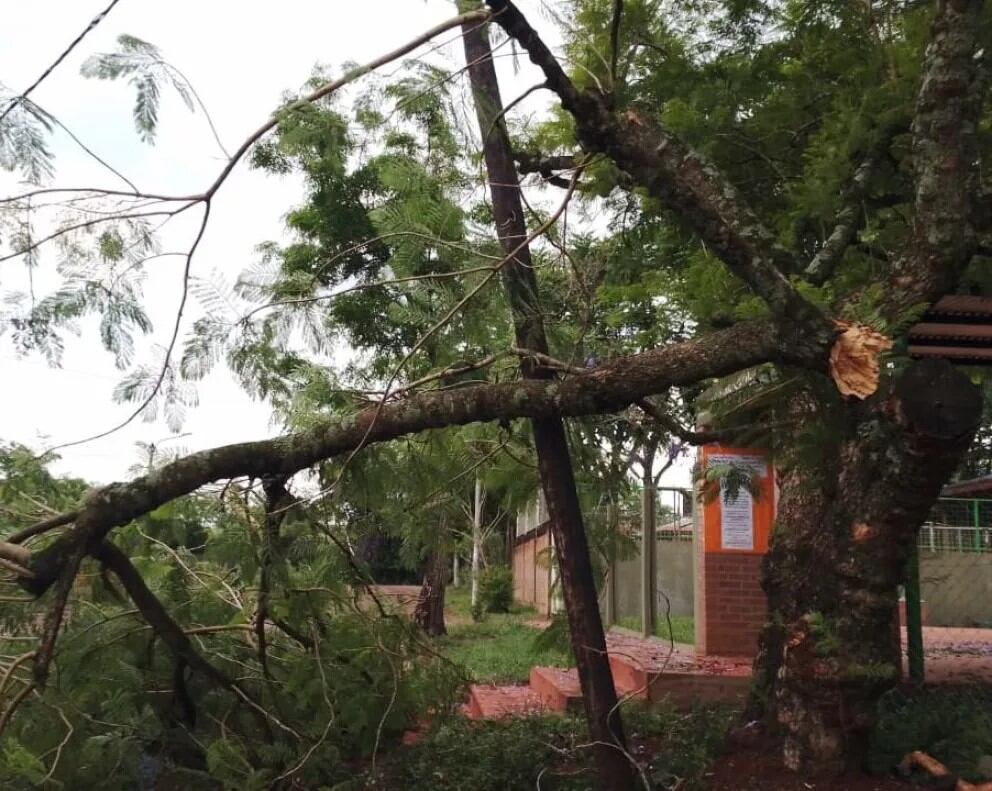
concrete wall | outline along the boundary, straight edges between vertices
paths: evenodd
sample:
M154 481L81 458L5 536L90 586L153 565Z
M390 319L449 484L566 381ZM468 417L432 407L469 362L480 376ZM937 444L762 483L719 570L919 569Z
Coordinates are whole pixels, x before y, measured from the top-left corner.
M958 626L963 627L992 625L992 553L942 552L938 553L920 552L921 597L926 602L927 626Z
M656 547L656 579L657 591L666 593L671 603L671 615L693 616L693 574L692 541L658 541ZM641 575L640 556L617 563L616 594L617 617L640 617ZM665 614L665 600L659 595L658 608L659 618Z
M552 603L550 593L552 574L548 561L548 554L551 544L550 533L546 526L523 536L518 536L514 548L513 560L514 598L516 602L533 606L541 615L550 615L552 611Z

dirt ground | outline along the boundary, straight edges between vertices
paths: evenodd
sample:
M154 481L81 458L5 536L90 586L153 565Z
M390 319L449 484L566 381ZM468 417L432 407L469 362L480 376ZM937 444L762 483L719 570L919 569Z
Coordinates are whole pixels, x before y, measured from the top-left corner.
M784 768L776 745L764 740L754 740L749 743L736 745L718 761L707 775L705 788L715 791L904 791L913 787L908 783L892 778L878 777L862 774L847 774L839 777L831 776L801 775Z

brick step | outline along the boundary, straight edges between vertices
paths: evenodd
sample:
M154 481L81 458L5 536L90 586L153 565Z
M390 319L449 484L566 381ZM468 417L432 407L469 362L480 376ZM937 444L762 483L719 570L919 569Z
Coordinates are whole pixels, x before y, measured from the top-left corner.
M497 719L508 716L523 716L546 712L548 710L541 698L531 687L519 685L506 685L498 686L477 684L470 686L469 700L464 709L466 716L470 719Z
M678 708L687 709L700 702L721 702L737 705L744 704L750 685L750 674L714 672L714 668L706 667L688 669L683 667L662 673L655 669L647 669L635 660L618 656L610 656L610 663L618 695L650 702L668 701ZM549 711L578 713L582 710L582 697L576 669L534 667L530 675L530 686Z
M724 702L739 706L745 701L750 685L750 662L744 658L696 657L689 646L681 646L671 653L668 646L656 641L637 641L611 635L609 660L618 694L650 702L668 701L678 708L689 708L698 702ZM472 685L465 713L471 719L490 719L550 712L580 713L582 709L582 698L577 670L535 666L530 672L529 685Z
M635 697L652 702L667 700L678 709L687 709L698 703L711 703L720 702L740 706L745 702L751 683L750 674L717 674L704 669L667 671L660 673L656 670L648 670L630 660L611 656L610 662L619 694L624 694L621 690L633 692Z
M529 686L549 711L560 712L580 712L582 708L582 696L577 672L574 668L565 670L551 667L533 667L530 673Z

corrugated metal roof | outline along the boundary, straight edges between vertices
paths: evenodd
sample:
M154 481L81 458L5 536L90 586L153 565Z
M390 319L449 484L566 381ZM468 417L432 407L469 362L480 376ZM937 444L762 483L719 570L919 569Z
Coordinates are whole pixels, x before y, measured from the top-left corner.
M911 339L923 338L928 339L949 339L979 342L985 342L992 341L992 323L986 324L967 323L963 324L951 324L932 321L924 321L912 327L909 334Z
M945 486L940 495L946 497L967 496L974 496L984 494L992 494L992 476L984 476L982 477L953 483Z
M908 353L913 357L940 357L963 362L973 360L979 363L992 363L992 346L984 348L943 345L935 345L931 346L910 344Z
M928 310L927 316L936 315L985 317L992 321L992 297L964 295L948 295L943 297Z
M911 328L909 334L909 354L914 357L945 358L964 365L992 365L992 298L982 296L950 295L942 298L927 311L921 322Z

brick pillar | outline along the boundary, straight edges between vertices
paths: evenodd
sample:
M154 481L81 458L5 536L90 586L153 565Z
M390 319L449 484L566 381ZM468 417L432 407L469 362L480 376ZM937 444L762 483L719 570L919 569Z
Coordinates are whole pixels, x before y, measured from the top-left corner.
M696 650L702 654L733 656L750 656L756 653L758 635L766 618L767 604L759 583L762 554L730 554L703 552L698 561L696 584L699 592L696 614Z
M756 654L758 636L767 616L767 602L760 585L761 566L767 546L776 497L773 471L766 465L766 473L761 482L761 496L753 502L753 537L750 550L738 550L721 546L721 507L718 500L694 509L694 569L695 641L697 653L704 655L751 656ZM757 450L708 447L703 452L703 465L708 455L740 456L746 459L761 459L761 452Z

